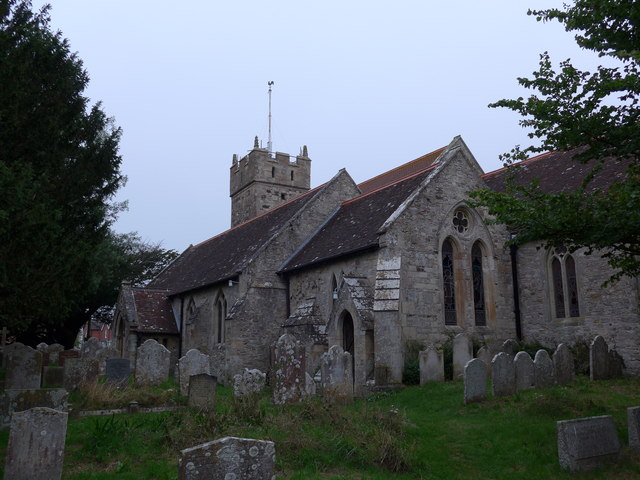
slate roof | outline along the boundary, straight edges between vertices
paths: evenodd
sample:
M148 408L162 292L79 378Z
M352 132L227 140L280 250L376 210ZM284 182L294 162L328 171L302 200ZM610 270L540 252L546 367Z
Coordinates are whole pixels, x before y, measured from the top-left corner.
M273 237L303 206L307 204L324 185L321 185L265 213L199 244L188 248L150 283L150 287L169 290L171 295L199 288L236 277L247 265L255 253Z
M135 311L135 317L129 317L137 323L136 331L142 333L179 334L172 308L168 298L168 291L141 287L123 287L130 289L130 294L133 298L133 304Z
M585 150L583 146L569 151L557 152L548 152L523 161L510 168L504 168L485 174L483 177L489 188L499 192L505 192L505 179L513 172L513 184L520 186L529 186L534 179L540 179L539 188L546 193L555 193L572 191L580 187L587 174L593 169L595 162L584 164L573 160L573 156ZM608 157L605 161L604 167L588 185L588 190L592 191L596 189L604 190L615 181L623 179L629 163Z
M349 254L377 247L380 228L391 215L434 169L435 165L431 162L421 171L345 202L340 207L304 246L291 257L283 266L280 271L287 272ZM395 176L390 176L387 180L393 180Z

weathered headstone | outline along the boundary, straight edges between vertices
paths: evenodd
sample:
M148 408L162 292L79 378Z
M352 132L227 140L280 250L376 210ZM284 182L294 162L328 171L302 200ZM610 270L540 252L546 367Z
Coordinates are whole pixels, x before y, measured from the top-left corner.
M181 357L178 362L180 389L181 395L188 396L189 380L191 376L204 373L210 374L210 361L209 356L196 349L190 349L185 356Z
M106 360L106 370L105 381L110 384L123 385L127 384L131 371L130 364L130 360L126 358L110 358Z
M513 395L515 392L515 369L512 355L502 352L500 352L494 356L491 366L492 370L492 392L494 396L502 396Z
M73 349L69 350L65 350L59 353L58 360L60 366L64 366L66 359L75 358L79 358L80 354L79 350Z
M226 437L180 451L178 474L178 480L275 480L275 446L273 442L233 437Z
M466 365L464 371L464 403L466 404L484 400L487 395L487 368L484 362L477 358L469 361Z
M489 367L491 364L492 356L491 352L487 346L484 346L480 347L475 357L483 361L487 367L487 374L490 378L491 373L491 369Z
M464 372L464 368L468 361L473 358L473 349L471 340L468 335L464 333L460 333L453 338L453 378L455 379L463 376Z
M99 375L106 375L106 360L113 358L119 358L119 355L116 350L93 337L91 337L82 344L80 350L80 358L99 360Z
M609 378L609 367L608 363L609 357L608 346L604 338L598 335L594 339L590 346L590 358L589 363L591 380L601 380Z
M148 339L137 349L135 375L135 381L137 386L146 385L158 385L168 380L170 367L170 351L165 347L153 339Z
M4 474L4 479L21 479L60 480L62 473L65 441L67 425L67 413L43 407L38 407L26 411L14 413L11 423Z
M54 344L48 345L45 351L48 355L47 362L42 363L45 365L60 365L59 356L62 351L64 351L64 346L55 342Z
M563 343L559 344L554 353L552 358L554 366L556 384L563 385L571 383L575 380L575 369L573 355L567 345Z
M515 374L516 390L525 390L534 388L535 382L534 362L526 351L519 351L516 355L513 361L514 362Z
M598 416L557 422L557 436L559 461L561 466L572 471L584 471L591 470L609 462L616 461L620 453L620 443L612 416Z
M252 369L250 370L245 368L242 374L238 374L234 375L233 393L235 397L241 397L245 396L256 395L262 392L266 384L266 374L257 369Z
M42 360L42 352L17 342L6 347L6 364L5 389L35 389L40 388L41 382Z
M512 339L508 339L503 342L501 349L501 351L509 355L514 356L515 354L519 349L520 348L518 342Z
M273 400L275 404L284 404L297 402L307 395L307 388L305 354L305 348L290 334L284 334L278 340L273 349L273 362L272 360L274 381L273 394Z
M630 407L627 409L628 431L628 443L630 448L636 450L640 450L640 407Z
M217 384L217 377L204 373L190 376L188 395L188 407L197 408L203 410L212 410L215 405L215 399Z
M81 384L85 383L87 384L96 382L99 374L99 361L75 357L69 357L64 360L63 375L63 384L66 389L70 391L78 388Z
M329 348L328 352L324 353L321 358L321 372L323 395L324 400L330 403L336 403L340 404L353 402L354 393L353 362L351 354L344 351L339 345L334 345Z
M44 366L42 372L42 388L51 388L62 387L64 384L64 367L56 366Z
M425 350L420 352L419 355L420 381L420 385L423 385L429 382L444 382L444 359L443 352L430 346Z
M547 388L555 385L554 368L553 362L547 351L543 349L539 349L536 353L534 360L535 382L535 388Z
M5 428L9 426L14 412L19 412L38 407L45 407L63 411L68 410L68 392L64 389L52 389L22 390L5 390L0 393L0 428Z

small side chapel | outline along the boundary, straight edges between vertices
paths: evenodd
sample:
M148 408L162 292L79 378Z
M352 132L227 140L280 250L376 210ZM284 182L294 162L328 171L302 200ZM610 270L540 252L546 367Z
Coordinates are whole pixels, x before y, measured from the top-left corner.
M156 317L157 332L165 331L176 359L194 347L211 356L211 369L223 384L245 368L270 369L270 347L282 333L291 333L306 346L308 371L313 377L318 370L321 355L332 345L340 345L354 357L354 387L362 396L369 386L392 386L401 383L405 360L412 345L440 346L456 334L464 331L493 348L509 337L554 347L559 343L589 342L599 334L623 357L627 374L640 375L640 286L637 279L625 279L607 288L601 287L612 271L597 254L586 255L584 251L544 250L533 244L516 249L504 247L511 234L505 226L486 224L487 212L467 206L468 192L483 188L504 189L505 168L485 174L462 139L456 136L448 145L357 185L343 168L329 182L310 189L311 162L305 146L296 158L259 148L257 138L253 149L239 161L235 155L230 169L231 229L187 249L145 288L123 286L115 315L115 339L122 356L133 359ZM524 161L516 173L518 182L529 183L535 177L546 192L577 188L589 169L571 160L573 152L550 152ZM602 189L624 174L624 166L611 160L591 185ZM144 323L133 305L143 297L146 303Z

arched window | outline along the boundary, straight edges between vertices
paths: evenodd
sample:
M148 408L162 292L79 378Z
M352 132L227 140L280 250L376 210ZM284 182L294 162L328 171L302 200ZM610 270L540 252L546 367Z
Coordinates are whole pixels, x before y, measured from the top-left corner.
M226 307L226 300L224 294L220 293L215 305L215 334L217 343L224 343L225 339L225 329Z
M337 280L335 274L332 274L331 289L331 297L333 301L337 300L338 298L338 289Z
M455 298L455 290L453 245L449 239L444 241L442 248L442 259L443 281L444 305L445 325L457 325L457 320Z
M553 310L556 318L579 317L580 313L576 270L575 261L571 254L567 253L566 247L557 247L552 252L550 266L550 271L553 306Z
M486 326L486 320L485 299L484 288L483 261L482 249L479 242L475 242L472 248L471 256L472 270L473 294L474 305L475 325L478 326Z

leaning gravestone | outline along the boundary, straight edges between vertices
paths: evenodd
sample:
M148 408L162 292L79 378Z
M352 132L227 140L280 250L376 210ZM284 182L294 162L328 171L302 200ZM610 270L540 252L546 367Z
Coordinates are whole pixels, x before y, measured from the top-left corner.
M123 358L110 358L106 360L106 372L105 379L106 383L118 385L126 385L128 381L131 371L129 359Z
M464 371L464 404L485 400L487 393L487 370L486 366L482 360L476 358L469 361L466 365Z
M518 342L512 339L508 339L503 342L501 349L501 351L509 355L514 356L516 351L520 348Z
M153 339L148 339L137 349L135 373L135 377L136 385L140 386L147 385L158 385L168 380L170 367L170 351L165 347Z
M178 480L275 480L275 447L274 442L233 437L225 437L210 442L180 451L178 474Z
M640 407L630 407L627 409L628 431L628 443L630 448L636 450L636 451L640 450Z
M572 471L584 471L591 470L609 462L616 461L620 453L620 443L612 416L598 416L557 422L557 436L559 461L561 466Z
M515 392L515 369L512 356L504 352L500 352L494 356L491 367L492 369L492 391L494 396L504 396L513 395Z
M535 388L547 388L555 385L554 369L554 365L547 351L543 349L539 349L536 353L534 360L535 382Z
M5 390L0 393L0 428L4 428L9 427L14 412L20 412L37 407L46 407L56 410L67 411L68 407L68 394L67 390L59 388L46 388L48 389L26 390Z
M257 369L250 369L245 368L242 374L237 374L234 376L233 393L234 397L242 397L260 394L264 390L266 383L266 374Z
M273 348L272 359L274 384L273 391L273 400L275 404L284 404L297 402L307 395L307 387L305 355L305 348L290 334L284 334L278 340Z
M330 403L342 404L353 402L354 392L353 363L352 357L350 353L344 351L339 345L333 345L321 358L321 372L323 395L324 400Z
M67 357L64 362L63 373L63 384L66 389L70 391L76 389L82 384L96 383L99 375L99 361L88 359Z
M217 384L217 377L207 374L198 374L190 376L188 395L188 406L202 410L212 410L215 405L215 399Z
M444 363L443 352L430 346L425 350L420 352L419 355L420 381L420 385L423 385L429 382L444 382Z
M526 351L521 351L516 354L514 361L515 375L516 391L525 390L534 388L535 383L534 362Z
M561 342L556 349L552 357L554 366L555 380L558 385L563 385L574 382L575 378L575 369L573 355L567 345Z
M38 407L26 411L14 413L11 423L4 475L5 479L21 479L60 480L62 473L65 441L67 425L67 413L43 407Z
M468 361L473 358L473 349L471 340L468 335L464 333L460 333L453 338L453 378L455 379L463 376L464 368Z
M181 395L186 396L188 395L189 380L192 375L202 374L203 373L210 374L210 357L196 349L190 349L186 354L186 355L179 359L178 364L180 387L180 391Z
M42 357L42 353L37 350L18 342L6 347L6 364L5 389L38 389L41 385Z
M608 346L604 338L598 335L594 339L590 346L590 358L589 363L591 380L601 380L609 378L609 368L608 364L609 357Z

